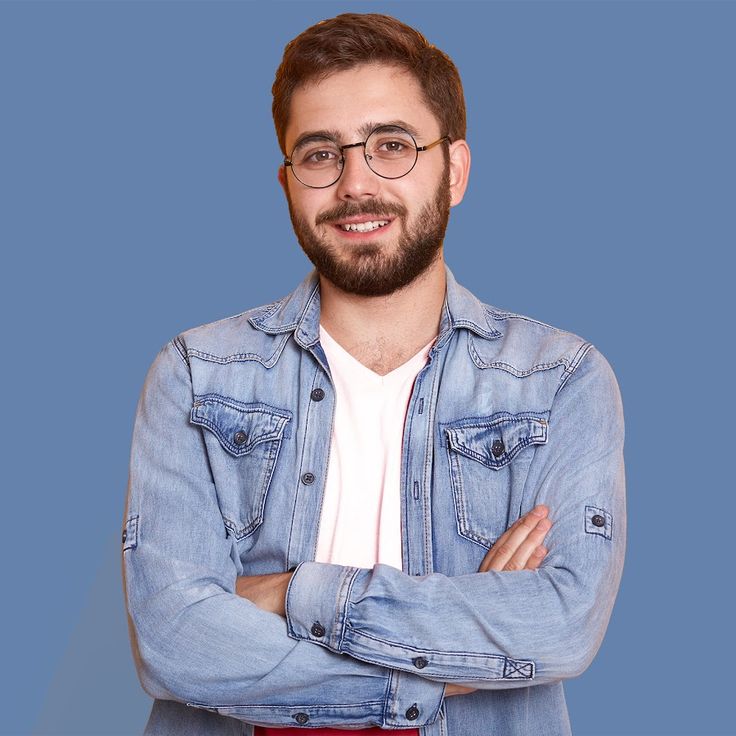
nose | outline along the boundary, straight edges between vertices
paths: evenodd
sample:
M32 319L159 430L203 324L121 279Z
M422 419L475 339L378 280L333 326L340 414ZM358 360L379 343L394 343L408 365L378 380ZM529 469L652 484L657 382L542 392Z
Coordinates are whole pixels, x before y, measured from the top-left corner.
M366 161L363 145L345 147L343 151L343 171L337 183L337 196L341 199L355 200L373 197L377 195L380 184L380 178L371 170Z

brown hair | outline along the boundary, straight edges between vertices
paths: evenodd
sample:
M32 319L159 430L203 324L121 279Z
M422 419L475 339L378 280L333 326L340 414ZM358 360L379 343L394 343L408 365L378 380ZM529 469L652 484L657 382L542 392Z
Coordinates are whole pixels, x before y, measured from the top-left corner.
M462 85L458 71L451 59L443 52L434 46L418 31L392 17L379 14L362 14L346 13L313 25L287 44L272 87L273 99L272 109L278 142L285 155L285 132L289 117L291 97L298 86L328 78L330 74L367 63L385 63L405 68L417 79L427 103L443 129L441 133L449 136L452 141L466 137L466 113Z

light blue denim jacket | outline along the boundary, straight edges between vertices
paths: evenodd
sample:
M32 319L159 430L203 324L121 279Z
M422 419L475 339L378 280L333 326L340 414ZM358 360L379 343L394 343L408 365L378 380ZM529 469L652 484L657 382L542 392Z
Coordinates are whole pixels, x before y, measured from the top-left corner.
M319 342L320 292L314 271L288 298L184 333L162 348L148 374L136 416L123 536L124 577L134 654L142 686L155 700L146 734L252 734L251 725L420 728L423 736L489 736L571 733L561 680L580 674L589 665L604 637L623 567L625 528L622 409L616 379L601 353L579 337L533 320L484 305L456 282L449 270L439 336L414 384L405 422L401 480L403 572L383 564L369 570L313 562L329 453L335 397L327 361ZM539 571L476 573L488 548L511 523L538 503L548 504L554 525L545 541L550 551ZM287 620L262 610L234 593L236 576L285 571L296 567L287 594ZM448 681L478 688L473 694L442 698Z

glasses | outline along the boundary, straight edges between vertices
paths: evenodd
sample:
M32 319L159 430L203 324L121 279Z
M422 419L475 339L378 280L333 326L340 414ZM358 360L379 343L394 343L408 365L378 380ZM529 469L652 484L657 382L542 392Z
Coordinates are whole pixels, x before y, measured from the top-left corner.
M340 145L330 137L322 136L310 136L296 145L291 155L283 160L284 166L289 166L298 181L310 188L326 188L336 183L343 173L345 160L344 153L346 149L362 146L365 160L370 169L380 177L388 179L398 179L408 174L415 166L419 152L427 151L445 141L450 142L450 138L445 136L425 146L417 146L415 139L409 132L399 126L379 126L372 131L364 141L344 145Z

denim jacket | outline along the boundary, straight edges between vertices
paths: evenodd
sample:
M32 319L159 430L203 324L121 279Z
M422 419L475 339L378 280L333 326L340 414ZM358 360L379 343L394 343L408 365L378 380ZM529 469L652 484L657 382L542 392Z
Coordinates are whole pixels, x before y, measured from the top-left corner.
M382 564L368 570L314 562L335 400L329 366L319 342L320 293L314 271L285 299L181 334L163 348L150 368L137 410L123 536L123 568L134 656L142 686L155 699L146 734L252 734L252 726L421 728L422 736L554 735L571 733L561 681L579 674L589 665L604 637L622 571L625 537L622 406L616 380L605 358L584 339L525 317L487 306L459 285L449 270L438 338L415 382L407 411L402 448L401 504L403 571ZM538 571L476 572L487 550L508 526L538 503L548 504L553 525L544 543L550 551ZM236 576L292 570L284 620L235 595ZM443 699L445 682L478 688L474 693Z

